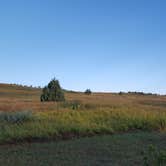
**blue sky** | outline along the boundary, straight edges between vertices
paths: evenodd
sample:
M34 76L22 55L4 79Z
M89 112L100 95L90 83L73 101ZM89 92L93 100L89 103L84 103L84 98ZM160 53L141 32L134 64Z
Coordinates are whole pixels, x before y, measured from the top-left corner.
M82 91L89 87L93 91L140 91L160 93L166 93L166 12L166 0L64 0L6 0L0 2L0 82L11 83L16 83L29 85L42 86L48 83L50 79L54 77L58 78L65 89L79 90Z

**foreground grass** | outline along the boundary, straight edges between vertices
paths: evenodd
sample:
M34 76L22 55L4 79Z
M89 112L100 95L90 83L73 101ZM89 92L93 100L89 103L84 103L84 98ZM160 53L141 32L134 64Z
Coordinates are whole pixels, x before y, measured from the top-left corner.
M76 166L109 166L107 165L120 166L124 165L127 166L140 166L143 164L142 161L141 151L146 149L151 143L160 149L165 150L166 144L166 134L159 133L155 132L137 132L133 133L105 136L97 136L89 138L83 138L66 141L51 142L43 143L39 143L12 145L0 145L0 165L11 166L19 166L26 165L37 166L35 165L42 166L53 166L51 165L60 166L71 166L69 165Z
M67 138L86 136L100 134L111 134L120 132L124 132L132 130L143 130L145 131L149 130L162 131L166 131L166 112L157 112L143 111L119 110L114 111L110 110L102 110L98 111L62 111L40 112L34 113L30 117L32 118L30 119L28 114L24 112L24 116L20 116L20 112L18 113L12 114L12 116L6 115L1 114L5 117L4 121L1 120L0 125L0 143L10 142L25 141L41 140L52 139L69 139ZM28 117L26 120L26 114ZM5 120L7 116L7 121ZM19 118L19 121L16 119ZM23 118L21 121L21 117Z

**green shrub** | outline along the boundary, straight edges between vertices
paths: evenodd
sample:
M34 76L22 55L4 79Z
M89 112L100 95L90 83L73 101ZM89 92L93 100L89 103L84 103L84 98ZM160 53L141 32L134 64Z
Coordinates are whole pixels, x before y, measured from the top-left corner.
M97 108L97 105L89 104L82 103L80 100L75 100L71 101L66 101L61 103L60 106L60 107L65 108L66 108L74 110L92 110Z
M84 93L88 95L92 94L91 90L90 89L86 89Z
M117 94L121 95L125 94L125 93L121 91Z
M32 112L28 111L21 111L19 112L0 112L0 121L2 122L17 123L22 123L26 121L32 120L33 118Z
M64 108L68 108L73 110L77 110L82 107L82 105L80 101L79 100L76 100L72 101L67 101L63 102L61 106Z
M40 98L41 102L48 101L63 101L65 100L63 91L59 83L59 81L54 78L54 79L51 80L48 85L43 88L42 94Z

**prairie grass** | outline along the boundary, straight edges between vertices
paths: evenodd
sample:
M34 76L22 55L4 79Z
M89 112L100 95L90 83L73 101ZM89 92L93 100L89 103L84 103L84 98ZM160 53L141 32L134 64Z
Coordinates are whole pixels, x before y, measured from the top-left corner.
M132 130L136 130L151 131L153 130L158 131L166 131L166 112L152 112L144 111L134 112L130 110L126 111L121 110L117 111L106 110L104 111L62 111L64 112L57 111L39 112L33 113L33 120L28 121L24 121L20 124L21 123L10 123L0 122L0 143L7 142L38 139L40 140L47 139L66 139L74 137L87 136L99 134L111 134L120 132L124 132Z
M106 109L117 110L121 109L126 110L131 110L135 111L144 110L153 112L154 111L166 111L166 96L145 95L127 94L120 95L115 93L93 93L90 95L86 95L83 93L78 92L76 93L69 92L65 92L66 103L62 103L58 104L54 102L45 103L41 103L40 101L41 89L23 87L15 85L4 84L0 84L0 111L13 111L32 110L36 112L37 111L57 111L72 110L74 105L77 109L78 110L104 110Z
M20 140L43 139L58 139L93 135L100 134L111 134L119 132L123 132L133 130L147 130L166 131L166 96L148 96L128 94L119 95L114 93L94 93L90 95L86 95L82 93L76 93L66 92L65 94L67 101L64 103L57 103L53 102L43 103L39 102L41 90L40 89L26 88L13 85L0 84L0 111L4 111L0 115L0 143ZM34 110L30 113L24 112L21 110Z

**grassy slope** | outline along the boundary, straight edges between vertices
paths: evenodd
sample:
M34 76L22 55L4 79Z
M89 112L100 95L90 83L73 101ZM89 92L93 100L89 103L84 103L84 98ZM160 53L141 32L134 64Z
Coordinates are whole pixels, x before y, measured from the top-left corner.
M93 93L93 94L89 96L82 93L71 93L67 92L69 93L65 93L65 96L68 101L74 100L78 100L82 103L84 104L88 104L94 106L98 108L108 108L117 109L121 108L126 109L148 110L153 111L153 110L164 111L166 110L166 96L149 96L135 95L129 94L121 95L110 93ZM14 85L4 84L0 84L0 111L12 111L27 110L40 111L54 110L58 109L56 103L41 103L40 100L41 89L37 89L18 86Z
M29 122L27 123L27 133L24 127L26 124L16 126L12 124L3 125L1 128L5 135L3 135L2 140L6 137L10 138L16 137L32 133L38 135L41 129L41 136L44 132L43 131L45 128L46 134L50 134L49 132L55 129L54 119L58 118L60 126L55 126L61 128L61 124L67 123L66 128L69 131L74 129L75 132L84 129L79 127L80 124L91 129L91 122L93 127L99 127L103 130L109 126L108 124L119 127L126 128L120 120L110 121L109 116L101 116L105 114L110 116L112 111L119 117L118 112L123 112L125 116L125 123L129 126L138 122L139 125L146 124L151 128L151 124L161 125L165 127L165 117L161 113L162 121L162 125L157 115L161 111L165 116L166 109L166 96L154 96L128 95L120 95L108 93L95 93L92 95L88 96L81 93L65 93L66 99L68 100L78 100L84 104L88 104L94 108L86 113L83 111L72 113L67 109L62 115L61 113L57 116L57 110L64 110L58 108L56 103L41 103L39 100L41 90L30 88L4 84L0 84L0 111L16 111L27 110L40 111L44 111L43 116L45 123L41 121L34 126L34 121L30 127ZM37 165L41 166L54 165L62 166L61 165L114 165L140 165L140 152L149 144L155 144L162 148L166 147L166 134L156 133L145 133L141 132L139 133L104 136L97 136L90 138L83 138L76 140L64 141L60 142L38 143L18 145L8 145L0 146L0 165L13 166L18 165ZM134 114L138 119L128 123L128 114L133 120ZM149 114L153 121L149 120L143 115ZM90 118L95 118L94 123L91 119L88 124L84 120L88 120ZM124 123L124 115L120 118ZM103 109L107 111L102 113ZM55 113L56 117L51 115ZM62 124L62 129L66 129L63 126ZM68 114L70 115L70 119L68 118ZM85 118L82 122L81 118ZM74 128L71 128L74 123ZM106 126L103 128L104 123ZM85 116L80 116L82 114Z
M153 144L157 146L163 150L166 146L166 134L152 133L138 132L140 133L131 133L118 135L106 136L97 136L89 138L73 139L75 140L57 142L41 143L26 144L14 145L7 145L1 146L0 151L0 165L11 166L16 166L29 165L34 166L38 165L39 166L70 166L68 165L77 166L100 166L98 165L106 166L111 165L115 166L119 166L126 165L124 166L142 165L141 160L142 160L141 151L147 148L148 145Z
M76 99L81 102L81 106L79 110L72 110L70 106L64 108L62 103L58 104L54 102L42 103L38 101L41 90L32 88L1 84L0 87L0 93L3 92L0 96L0 111L14 111L32 109L34 117L28 121L22 121L18 123L14 123L10 121L6 122L3 114L0 114L0 143L15 141L41 139L51 139L56 138L60 139L68 137L69 138L79 136L102 134L107 134L127 131L132 130L144 130L166 131L166 111L165 107L166 99L164 96L155 96L129 95L122 95L107 93L95 93L91 95L86 95L82 93L65 93L67 101ZM14 117L14 119L18 118L21 116L17 113Z

